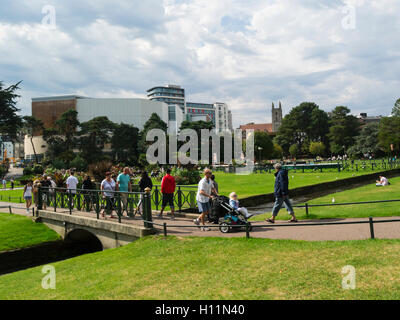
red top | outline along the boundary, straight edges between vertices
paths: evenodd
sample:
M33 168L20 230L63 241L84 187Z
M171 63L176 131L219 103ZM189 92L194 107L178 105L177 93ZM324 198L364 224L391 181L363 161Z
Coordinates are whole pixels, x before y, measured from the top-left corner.
M164 193L170 194L175 192L176 183L174 177L168 174L166 174L162 180L161 187L161 192Z

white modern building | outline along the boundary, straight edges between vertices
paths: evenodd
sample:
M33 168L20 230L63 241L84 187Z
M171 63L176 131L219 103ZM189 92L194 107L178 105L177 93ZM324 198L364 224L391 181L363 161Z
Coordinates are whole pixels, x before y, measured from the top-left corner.
M129 124L134 126L141 130L144 128L144 124L148 121L152 114L156 113L168 126L169 133L176 133L180 127L184 117L183 111L178 105L171 116L170 107L166 103L158 101L152 101L147 99L115 98L91 98L73 95L49 97L36 98L32 99L32 115L37 118L42 120L45 128L49 128L54 127L55 123L63 113L71 109L78 111L78 119L80 123L86 122L96 117L105 116L112 122ZM33 141L37 155L43 155L47 148L42 136L34 136ZM29 138L25 136L25 159L29 160L34 159L33 147Z

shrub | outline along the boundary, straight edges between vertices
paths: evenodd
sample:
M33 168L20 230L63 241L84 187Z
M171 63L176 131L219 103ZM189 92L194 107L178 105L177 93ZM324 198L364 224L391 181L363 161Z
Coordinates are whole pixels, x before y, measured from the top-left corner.
M87 163L83 158L78 155L75 159L70 162L70 166L74 168L78 171L85 171L87 168Z
M106 160L102 161L89 165L89 172L92 177L98 182L102 181L105 177L105 173L108 171L111 171L112 166L112 162L110 161L109 161Z
M34 174L39 174L37 175L43 174L44 170L42 165L36 164L35 164L32 169L32 170Z
M171 176L172 174L175 178L177 185L188 185L197 184L201 179L201 177L199 171L194 169L190 170L185 168L184 169L180 168L174 168L172 171Z
M57 169L59 170L64 169L68 168L67 167L66 163L62 160L57 158L52 162L52 166Z
M32 167L27 167L23 169L23 175L26 176L32 175L33 173Z

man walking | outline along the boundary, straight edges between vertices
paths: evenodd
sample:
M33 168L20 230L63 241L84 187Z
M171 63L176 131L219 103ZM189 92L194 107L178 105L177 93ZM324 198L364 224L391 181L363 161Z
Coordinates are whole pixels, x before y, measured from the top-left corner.
M292 219L288 221L292 223L298 222L295 215L289 196L288 187L289 187L288 174L287 170L283 170L281 164L277 163L274 167L276 171L275 176L276 177L275 184L275 202L272 213L272 217L266 220L266 221L271 223L275 223L276 216L277 216L283 204L284 204L287 210L292 217Z
M165 175L162 180L161 186L162 198L162 207L160 213L158 217L162 218L163 213L166 206L169 204L171 211L171 220L175 220L174 209L174 194L176 186L176 183L174 177L170 175L171 171L172 170L168 168Z
M120 195L122 200L123 206L123 210L122 212L126 210L128 215L128 205L127 207L128 199L128 192L132 192L131 180L130 175L130 169L126 166L123 171L123 173L119 174L117 178L117 191L123 192Z
M200 225L200 220L203 226L201 227L202 231L210 231L211 228L205 227L205 216L208 215L211 209L210 201L213 197L213 195L218 196L218 192L215 190L214 185L211 179L212 172L209 168L204 171L204 178L199 182L198 186L198 190L197 194L196 199L198 203L198 207L200 214L198 218L194 220L195 225Z

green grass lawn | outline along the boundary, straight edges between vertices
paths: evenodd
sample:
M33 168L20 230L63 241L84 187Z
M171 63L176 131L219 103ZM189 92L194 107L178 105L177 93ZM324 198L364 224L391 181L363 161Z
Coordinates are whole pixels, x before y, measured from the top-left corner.
M40 243L58 240L60 238L57 233L42 224L35 223L29 218L22 216L6 214L7 213L0 213L0 252L15 249L23 248L35 245Z
M240 175L221 173L215 173L216 179L219 186L219 192L223 195L228 195L234 191L238 194L239 198L245 198L251 196L263 194L274 193L274 188L275 176L272 174L262 174ZM299 172L289 171L289 186L291 189L325 182L334 181L338 179L344 179L371 173L371 172L337 172L330 171L322 172L307 172L303 173Z
M342 206L322 207L309 208L309 215L307 218L305 209L295 208L298 218L305 219L347 218L376 217L400 216L400 202L393 202L391 203L385 203L369 204ZM335 199L335 203L341 203L358 202L388 200L400 199L400 177L390 179L391 185L386 187L376 187L374 183L358 188L341 192L334 193L330 195L314 199L308 202L308 204L331 204ZM257 221L261 221L272 215L269 211L265 214L254 217L250 220ZM288 219L286 209L283 208L277 219Z
M23 203L24 201L23 194L23 190L5 190L7 191L0 190L0 202L6 202L19 203Z
M56 272L56 290L45 290L40 286L44 276L39 267L0 276L0 299L193 299L198 300L221 299L231 300L242 299L400 299L400 265L398 261L400 249L400 240L376 240L337 242L308 242L281 240L231 238L233 239L207 238L147 237L124 247L82 256L52 264ZM342 268L350 264L356 268L356 290L346 290L342 288Z

